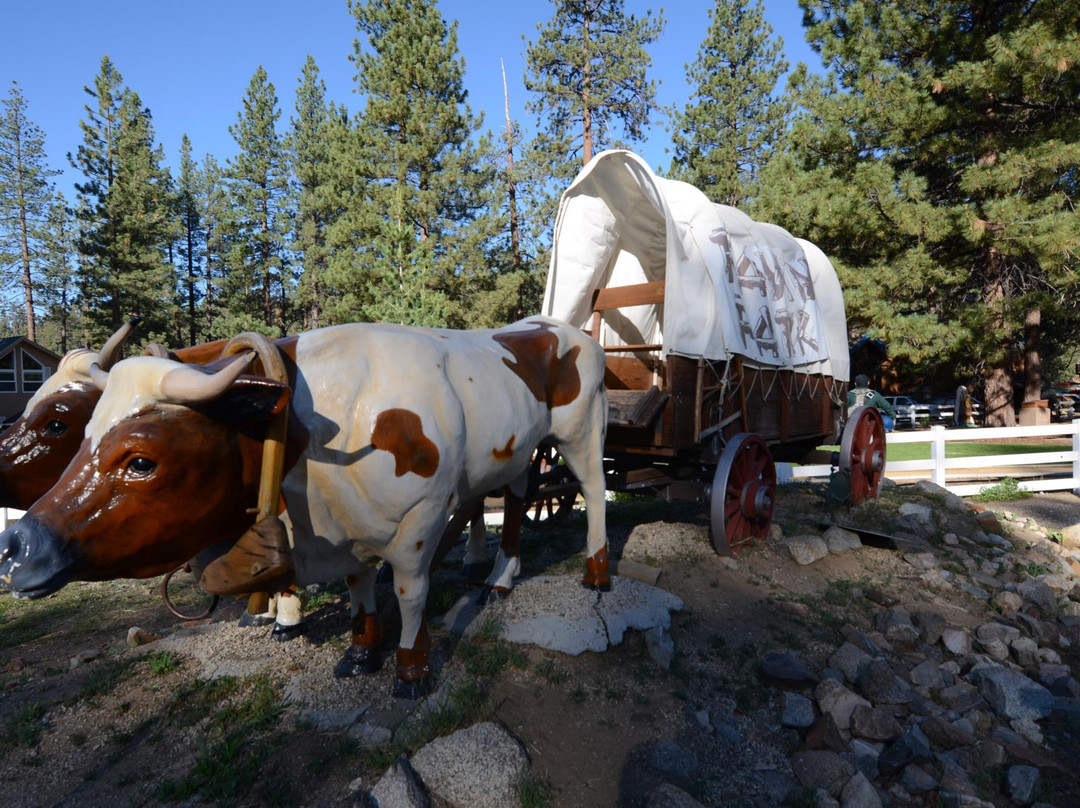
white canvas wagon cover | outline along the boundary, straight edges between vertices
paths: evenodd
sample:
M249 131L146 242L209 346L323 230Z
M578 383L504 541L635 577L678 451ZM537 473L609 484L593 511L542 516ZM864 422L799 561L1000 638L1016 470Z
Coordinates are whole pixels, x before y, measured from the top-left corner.
M563 195L556 219L543 313L583 328L589 324L595 290L665 280L665 303L660 306L640 306L605 312L600 340L605 345L662 344L662 352L720 361L739 354L754 364L829 375L842 382L849 378L846 318L840 285L830 261L818 248L775 225L755 222L736 208L713 204L690 184L657 177L642 159L626 150L603 151L586 166Z

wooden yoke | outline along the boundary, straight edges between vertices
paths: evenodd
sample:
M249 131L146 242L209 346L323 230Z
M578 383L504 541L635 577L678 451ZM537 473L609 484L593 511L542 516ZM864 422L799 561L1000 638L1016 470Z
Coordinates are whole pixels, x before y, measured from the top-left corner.
M200 584L207 591L217 594L254 593L247 606L250 614L262 613L266 607L266 591L281 589L292 583L293 569L289 536L284 524L278 516L281 503L281 483L283 478L288 411L287 403L269 425L264 441L261 473L255 523L226 554L209 565L203 573ZM261 365L262 376L288 385L288 376L280 352L268 337L252 332L244 332L231 339L222 351L223 358L253 349L259 354L255 364Z
M280 491L283 474L288 416L288 402L270 424L263 444L263 458L258 499L256 522L278 515L280 507ZM229 340L222 352L222 357L230 356L254 349L258 354L255 364L263 369L261 375L288 386L288 375L279 350L267 336L253 332L244 332Z

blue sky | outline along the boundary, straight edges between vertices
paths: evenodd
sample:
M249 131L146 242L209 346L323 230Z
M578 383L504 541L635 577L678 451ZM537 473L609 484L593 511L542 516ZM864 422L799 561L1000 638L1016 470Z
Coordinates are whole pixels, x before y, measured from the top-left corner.
M0 52L0 89L6 98L13 79L19 83L27 100L31 119L44 131L51 165L67 170L57 184L70 197L74 173L64 156L81 142L79 126L88 97L81 88L92 83L104 54L110 55L126 82L151 110L156 133L170 165L177 165L181 135L188 133L197 157L211 151L222 163L236 151L228 127L236 121L242 98L255 69L262 64L275 86L282 111L279 131L283 131L293 110L299 74L308 53L315 57L330 98L355 111L361 107L349 59L357 32L345 0L190 0L178 3L155 0L32 0L8 5L3 17L9 33ZM485 127L499 130L504 120L500 57L505 61L512 115L528 128L534 119L525 112L523 37L536 39L536 25L551 18L551 0L440 0L438 4L445 19L458 22L459 49L466 62L465 82L473 112L485 111ZM670 0L662 5L668 22L664 35L650 50L654 61L651 75L661 81L660 101L682 107L689 95L683 66L694 58L706 31L711 0ZM766 17L783 41L789 62L805 61L818 71L821 62L805 43L797 0L766 0ZM668 165L669 136L657 125L638 151L655 167ZM662 4L644 0L624 0L627 11L638 14Z

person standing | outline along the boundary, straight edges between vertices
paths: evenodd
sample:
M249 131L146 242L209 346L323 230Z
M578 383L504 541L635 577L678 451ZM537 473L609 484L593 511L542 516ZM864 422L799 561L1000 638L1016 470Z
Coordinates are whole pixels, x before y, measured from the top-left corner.
M894 407L882 396L876 391L869 387L869 378L864 374L858 374L855 378L855 387L849 390L847 402L849 413L856 408L862 406L872 406L881 413L886 432L893 430L896 412Z

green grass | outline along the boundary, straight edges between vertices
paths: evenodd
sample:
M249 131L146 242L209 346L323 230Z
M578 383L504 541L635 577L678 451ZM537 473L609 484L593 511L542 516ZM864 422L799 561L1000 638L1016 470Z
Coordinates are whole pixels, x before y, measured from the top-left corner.
M1029 444L964 441L946 442L946 458L955 458L1062 451L1068 448L1060 444ZM906 443L898 444L890 443L886 438L886 460L893 462L915 460L930 460L930 443ZM829 451L839 451L840 446L821 446L820 448Z

